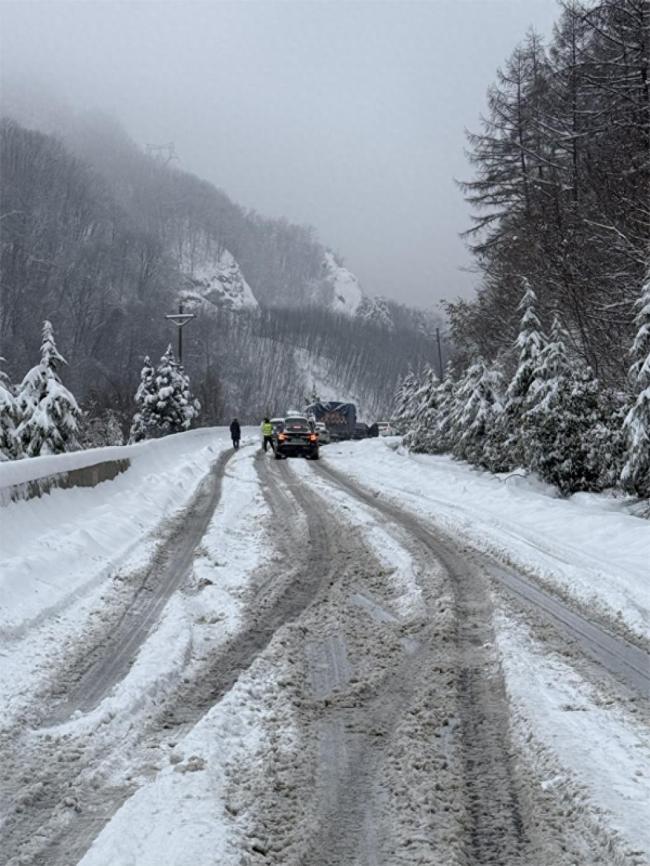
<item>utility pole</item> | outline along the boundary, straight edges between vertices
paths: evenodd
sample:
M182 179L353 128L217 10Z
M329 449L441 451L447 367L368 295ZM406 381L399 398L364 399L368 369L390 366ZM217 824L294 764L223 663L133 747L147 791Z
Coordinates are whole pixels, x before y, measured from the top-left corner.
M178 350L177 354L179 367L182 365L182 352L183 348L182 335L182 330L185 325L194 318L196 314L184 312L182 302L179 302L178 313L174 314L166 314L165 318L174 322L177 327L178 333Z
M442 363L441 340L440 335L440 331L439 327L436 327L436 335L438 355L439 367L439 377L441 382L444 381L444 372Z

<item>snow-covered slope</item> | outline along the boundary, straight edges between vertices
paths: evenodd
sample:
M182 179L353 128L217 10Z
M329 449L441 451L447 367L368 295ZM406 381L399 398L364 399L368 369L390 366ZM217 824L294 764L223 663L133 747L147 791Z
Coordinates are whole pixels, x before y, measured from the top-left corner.
M325 279L332 289L332 309L336 312L344 313L350 315L355 315L364 297L357 277L346 268L337 263L332 252L327 250L324 261L324 269Z
M395 325L388 303L384 298L364 296L356 311L357 317L383 327L389 330L394 329Z
M235 258L228 250L224 250L216 259L206 259L193 266L189 275L189 287L182 292L182 300L191 303L207 302L216 306L236 310L257 308L258 303L252 290L246 281Z

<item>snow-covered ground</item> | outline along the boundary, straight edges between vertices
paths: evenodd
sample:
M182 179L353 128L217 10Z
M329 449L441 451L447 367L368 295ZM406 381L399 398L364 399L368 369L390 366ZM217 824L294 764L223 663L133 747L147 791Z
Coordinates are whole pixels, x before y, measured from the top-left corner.
M650 639L650 523L629 513L625 500L600 494L577 494L565 500L553 488L529 477L496 476L469 467L446 456L412 455L398 445L397 439L380 439L354 443L334 444L323 450L324 458L380 496L386 496L415 513L434 520L438 525L483 550L503 559L586 604L618 619L644 639Z
M153 622L131 664L96 705L60 719L37 719L24 711L56 670L68 664L94 622L123 602L118 576L149 568L168 526L184 509L216 460L231 446L226 430L200 430L144 445L130 452L131 466L124 474L95 488L55 490L41 498L12 503L1 510L0 698L4 711L0 734L23 730L18 754L35 764L51 747L68 756L78 743L87 769L71 777L70 801L84 793L84 771L100 784L130 791L81 860L81 866L211 863L239 866L254 849L255 777L262 777L269 755L286 754L280 784L295 785L300 774L292 768L306 748L299 717L305 696L293 701L287 663L294 672L302 662L286 631L305 639L305 620L275 628L253 661L235 665L232 683L216 701L202 675L249 630L254 588L274 585L275 566L284 571L283 548L275 546L278 517L270 517L278 495L280 517L301 525L300 507L281 497L282 485L322 497L309 514L321 516L328 535L348 532L363 540L349 556L350 576L328 575L323 561L324 586L338 586L305 609L315 622L341 623L351 607L370 623L394 625L404 653L417 652L419 630L428 628L432 602L442 625L451 615L451 598L431 592L445 580L445 568L367 504L339 488L307 461L275 462L270 455L258 457L258 431L245 430L244 447L226 463L220 498L186 574ZM330 445L322 449L322 460L375 494L437 524L462 541L502 559L585 604L618 617L642 637L650 635L646 564L650 561L650 526L627 511L625 501L602 496L575 496L566 501L530 478L496 478L445 458L409 455L392 439ZM504 604L494 620L496 647L511 708L510 723L518 754L550 793L560 792L570 826L585 820L604 845L617 836L616 851L650 853L650 838L643 813L650 796L650 735L633 708L585 680L568 659L555 654ZM175 707L185 707L184 682L194 704L168 737L159 715L170 693L177 694ZM361 560L365 549L385 593L376 596ZM62 461L91 461L93 455L70 455ZM312 626L309 647L323 636ZM24 460L21 473L41 472ZM431 652L445 652L434 640Z
M14 502L0 510L0 641L3 649L0 670L0 697L4 710L3 722L8 724L33 694L38 683L52 670L95 612L110 603L111 594L119 590L119 576L143 569L156 553L161 525L184 508L212 463L231 445L227 429L202 429L133 446L20 461L10 466L12 483L43 475L43 465L50 473L128 455L132 464L126 472L93 488L54 489L40 498ZM168 659L174 656L173 646L181 647L185 639L180 628L185 613L172 606L165 612L176 624L162 626L168 629ZM196 564L199 573L206 567L201 557ZM210 543L209 534L204 541L204 547ZM211 587L206 596L218 591Z
M47 472L65 471L78 465L81 459L112 459L127 456L132 461L129 469L115 479L92 488L55 489L40 498L13 503L2 510L0 594L0 633L18 634L53 608L60 608L106 577L106 570L119 567L124 557L130 554L129 567L134 568L150 555L152 540L145 542L151 530L185 504L213 460L231 444L225 430L198 430L128 448L99 449L55 457L18 461L5 471L13 470L11 483L15 483L31 472L43 472L38 463L45 460Z
M515 737L544 780L542 784L566 791L566 800L589 800L596 810L593 823L595 833L601 825L619 834L639 851L650 852L650 825L646 817L650 798L650 730L632 715L601 694L558 656L544 651L543 647L532 639L526 627L501 614L497 619L497 642L510 699Z

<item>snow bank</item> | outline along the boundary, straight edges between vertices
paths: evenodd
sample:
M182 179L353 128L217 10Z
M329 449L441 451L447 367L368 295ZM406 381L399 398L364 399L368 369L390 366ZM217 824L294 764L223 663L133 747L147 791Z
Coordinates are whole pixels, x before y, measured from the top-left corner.
M128 471L95 488L54 489L40 499L14 502L2 509L2 523L0 585L0 634L14 635L49 612L54 613L107 576L128 553L134 554L137 547L141 559L151 553L151 544L147 547L146 536L165 519L185 504L212 461L231 444L226 429L205 428L132 446L104 448L49 457L34 458L0 466L0 482L21 483L51 474L128 456L131 465Z
M538 766L538 771L547 777L544 784L562 789L568 786L588 791L588 800L582 804L582 811L592 812L592 824L598 829L604 825L619 834L638 852L650 852L650 825L647 819L647 805L650 801L650 735L646 727L611 701L603 698L570 667L557 656L546 652L532 640L527 629L502 615L497 618L497 642L514 718L514 730L522 748ZM554 766L550 765L549 754L555 757ZM574 803L577 799L570 789L569 796Z
M650 640L650 524L626 512L625 501L601 494L577 494L568 499L560 498L555 490L533 478L496 476L473 469L446 456L413 455L398 447L396 440L380 439L332 445L323 450L323 456L335 467L355 477L359 482L464 538L480 549L506 560L580 600L620 619L640 636Z

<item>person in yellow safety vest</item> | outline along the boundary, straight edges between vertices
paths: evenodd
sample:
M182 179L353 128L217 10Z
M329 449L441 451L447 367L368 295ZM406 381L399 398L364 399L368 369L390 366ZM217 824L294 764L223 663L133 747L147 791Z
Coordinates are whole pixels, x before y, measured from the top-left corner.
M263 422L261 426L262 435L263 439L263 448L265 453L269 444L271 445L271 450L274 451L274 445L272 436L273 432L273 426L270 421L268 417L266 417Z

